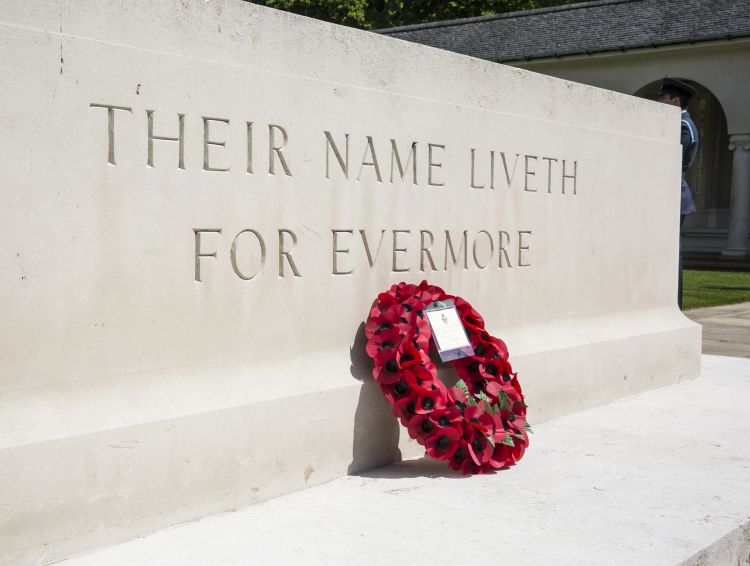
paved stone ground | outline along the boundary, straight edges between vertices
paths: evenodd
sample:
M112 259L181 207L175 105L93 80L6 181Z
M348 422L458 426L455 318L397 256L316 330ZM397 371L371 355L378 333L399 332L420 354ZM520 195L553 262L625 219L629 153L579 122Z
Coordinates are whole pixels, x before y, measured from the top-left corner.
M718 355L750 358L750 302L737 304L691 310L684 313L687 317L703 326L703 353Z
M232 512L219 514L61 562L65 566L412 566L455 563L578 566L622 565L709 566L746 564L750 559L750 420L750 358L703 356L702 377L539 424L535 429L530 448L518 466L495 474L467 477L449 470L444 463L417 459L347 477Z

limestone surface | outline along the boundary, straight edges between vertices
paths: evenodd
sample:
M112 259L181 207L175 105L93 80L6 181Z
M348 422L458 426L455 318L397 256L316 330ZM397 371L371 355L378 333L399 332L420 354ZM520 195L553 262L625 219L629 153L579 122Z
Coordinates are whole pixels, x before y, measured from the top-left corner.
M4 309L0 324L0 560L10 564L48 562L210 514L260 501L418 453L385 406L363 349L363 324L375 295L397 282L427 280L469 301L484 316L490 333L506 340L530 406L529 420L537 423L645 390L698 377L700 370L700 328L676 309L678 230L679 135L679 111L656 103L301 17L236 0L0 0L0 237L0 295Z
M750 555L750 417L745 404L750 395L750 359L704 356L701 379L662 388L538 425L529 450L519 466L490 475L466 477L451 471L444 464L420 458L342 479L230 513L221 514L63 562L65 566L156 564L163 566L246 565L371 566L459 563L594 566L605 564L642 566L647 564L696 566L746 564Z

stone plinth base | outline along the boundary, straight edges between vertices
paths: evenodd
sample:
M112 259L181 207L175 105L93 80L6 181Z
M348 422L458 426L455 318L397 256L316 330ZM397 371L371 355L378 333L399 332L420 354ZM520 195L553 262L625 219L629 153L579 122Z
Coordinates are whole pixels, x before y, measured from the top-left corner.
M272 564L316 566L371 564L404 565L444 563L447 555L459 562L469 540L473 563L667 565L738 564L750 553L750 493L747 489L747 470L750 463L750 419L744 400L750 396L750 359L703 356L703 377L538 425L530 449L518 467L488 476L465 477L432 460L414 460L339 480L234 512L218 515L63 562L65 566L156 564L162 566Z
M1 527L15 535L5 547L0 564L46 563L90 548L144 535L160 528L249 504L332 480L346 474L422 454L422 449L400 428L370 375L371 364L364 354L360 333L350 352L321 352L258 367L258 373L268 376L262 389L251 386L259 377L232 367L186 368L159 376L127 376L5 395L0 420L4 443L0 448L0 469L25 471L0 487L6 512ZM691 377L700 373L688 352L700 347L700 327L670 308L491 330L507 340L530 406L530 422L535 423ZM666 364L660 352L685 344L686 354ZM26 509L45 509L28 522Z

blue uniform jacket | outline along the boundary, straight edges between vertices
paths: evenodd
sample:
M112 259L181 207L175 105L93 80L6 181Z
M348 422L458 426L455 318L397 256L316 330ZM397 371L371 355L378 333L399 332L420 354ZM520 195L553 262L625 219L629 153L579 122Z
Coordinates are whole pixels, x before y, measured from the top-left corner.
M686 110L682 110L681 123L682 166L681 199L681 215L696 213L696 209L690 189L685 179L685 175L693 162L697 154L699 145L699 140L697 127Z

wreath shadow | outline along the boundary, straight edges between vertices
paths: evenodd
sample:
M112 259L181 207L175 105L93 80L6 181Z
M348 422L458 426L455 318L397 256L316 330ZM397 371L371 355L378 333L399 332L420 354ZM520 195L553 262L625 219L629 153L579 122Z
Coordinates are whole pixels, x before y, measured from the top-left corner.
M431 458L426 455L421 457L397 462L389 466L362 471L352 475L376 479L405 479L428 478L446 478L463 479L472 477L470 475L464 474L460 471L451 469L445 461L439 461Z
M350 349L350 371L353 378L361 383L359 397L354 420L352 455L352 460L347 469L348 474L364 477L394 479L399 478L440 477L464 478L469 476L449 468L446 462L441 462L425 456L416 459L402 460L402 454L399 448L399 439L403 428L392 414L390 405L383 396L377 383L372 377L372 361L366 354L365 323L360 323ZM455 380L455 376L443 376L449 380Z
M385 466L401 459L402 455L398 446L399 438L399 423L391 413L389 404L382 394L378 385L371 377L372 363L365 350L366 339L365 334L365 323L360 323L350 348L351 374L361 385L354 421L352 455L352 461L346 470L350 474L356 474L369 469Z

